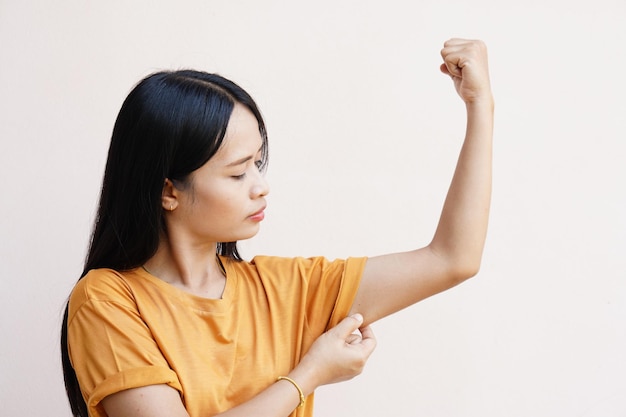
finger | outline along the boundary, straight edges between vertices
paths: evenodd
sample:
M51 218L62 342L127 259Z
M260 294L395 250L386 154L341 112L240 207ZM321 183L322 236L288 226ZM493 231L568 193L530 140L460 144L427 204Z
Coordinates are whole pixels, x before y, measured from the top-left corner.
M451 51L442 50L442 55L444 62L443 64L446 68L447 74L453 76L458 77L462 77L463 57L462 51L457 51L451 52Z
M351 344L352 345L357 344L361 342L362 338L360 335L353 333L352 333L345 340L347 344Z
M441 56L446 64L450 63L455 65L460 68L463 68L468 62L479 61L485 57L487 53L484 42L477 40L458 40L455 42L447 41L441 52ZM448 67L450 69L449 64Z
M440 67L441 72L453 78L455 77L454 75L450 73L450 72L445 64L441 64Z
M485 45L480 41L456 38L452 38L445 42L444 46L440 52L446 66L450 75L461 76L462 69L465 65L469 55L474 55Z
M376 339L373 331L370 326L365 326L360 329L362 339L360 345L364 347L366 351L368 356L372 353L375 348L377 344L377 340Z
M345 341L349 336L351 334L355 332L363 322L363 316L357 313L351 316L345 318L333 328L328 332L334 332L339 337Z
M376 340L376 338L372 329L371 326L365 326L358 329L360 330L362 339L371 339Z
M448 75L453 76L461 76L461 70L459 67L459 55L458 51L452 51L451 48L445 48L441 50L441 56L444 62L440 67L441 71Z
M449 48L447 47L452 47L466 45L466 44L474 42L473 40L461 38L450 38L444 42L444 47Z

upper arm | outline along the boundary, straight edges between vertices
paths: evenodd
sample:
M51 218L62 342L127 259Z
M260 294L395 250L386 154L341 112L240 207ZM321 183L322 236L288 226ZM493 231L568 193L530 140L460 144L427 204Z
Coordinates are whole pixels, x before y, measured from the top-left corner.
M470 276L459 274L455 271L451 262L436 253L431 247L426 247L408 252L397 253L369 258L366 263L361 281L350 313L361 313L364 317L366 324L396 312L417 302L454 286Z
M177 390L165 384L159 384L130 389L118 392L110 395L105 398L100 402L108 417L189 417Z

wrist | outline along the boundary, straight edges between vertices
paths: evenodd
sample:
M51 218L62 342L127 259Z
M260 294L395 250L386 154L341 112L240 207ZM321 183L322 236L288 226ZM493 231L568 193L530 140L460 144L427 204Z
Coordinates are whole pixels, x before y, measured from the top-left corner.
M474 111L478 110L494 112L495 102L492 93L488 93L483 95L479 97L475 97L465 102L468 111Z
M303 391L298 383L293 379L289 377L285 376L279 376L276 382L285 381L289 383L294 387L297 392L299 400L299 402L297 408L302 408L300 407L304 406L305 400L305 396Z
M316 388L320 385L316 376L315 370L313 366L309 366L305 357L292 371L287 374L287 377L295 381L302 391L305 397L309 395L314 392Z

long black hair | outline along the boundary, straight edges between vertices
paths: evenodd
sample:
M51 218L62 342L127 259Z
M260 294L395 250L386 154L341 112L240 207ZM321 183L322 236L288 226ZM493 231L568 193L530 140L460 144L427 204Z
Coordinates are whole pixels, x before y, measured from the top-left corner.
M263 143L262 162L265 167L267 160L267 134L261 114L251 96L235 83L218 75L190 70L156 72L139 82L124 101L115 123L110 144L98 209L90 244L81 278L94 268L109 268L122 271L141 266L156 253L161 235L165 232L165 226L161 198L165 180L185 182L190 174L208 161L221 146L231 114L236 103L242 104L250 110L257 119ZM66 389L73 415L77 417L88 417L87 406L82 396L76 375L69 358L67 339L68 309L66 305L61 334L62 363ZM235 242L218 242L217 253L241 261Z

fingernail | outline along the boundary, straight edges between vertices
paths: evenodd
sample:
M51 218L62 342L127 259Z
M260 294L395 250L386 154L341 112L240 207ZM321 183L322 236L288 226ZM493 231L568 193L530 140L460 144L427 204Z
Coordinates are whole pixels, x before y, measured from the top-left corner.
M362 322L363 322L363 316L359 313L357 313L352 316L352 317L356 319L357 321Z

